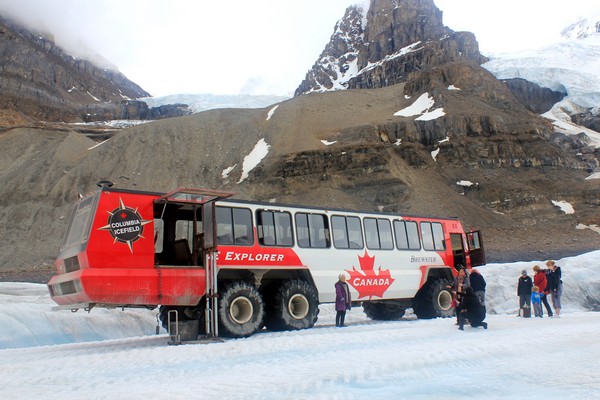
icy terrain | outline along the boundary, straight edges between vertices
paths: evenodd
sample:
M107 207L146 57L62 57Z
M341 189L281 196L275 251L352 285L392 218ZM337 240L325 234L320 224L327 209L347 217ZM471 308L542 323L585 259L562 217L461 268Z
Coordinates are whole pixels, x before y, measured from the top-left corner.
M0 282L0 399L141 399L158 397L168 399L462 399L598 399L600 388L598 368L600 313L591 311L600 309L600 251L556 261L563 271L564 293L562 318L516 318L517 305L516 286L521 269L530 271L534 264L544 265L542 261L487 265L479 269L488 282L488 330L466 327L464 332L457 330L453 319L417 320L409 314L398 322L375 322L367 319L360 308L349 311L347 328L335 328L332 305L322 305L317 326L310 330L286 332L262 332L246 339L225 340L219 343L169 346L165 333L155 336L155 311L127 310L94 310L90 313L51 310L52 305L44 285Z

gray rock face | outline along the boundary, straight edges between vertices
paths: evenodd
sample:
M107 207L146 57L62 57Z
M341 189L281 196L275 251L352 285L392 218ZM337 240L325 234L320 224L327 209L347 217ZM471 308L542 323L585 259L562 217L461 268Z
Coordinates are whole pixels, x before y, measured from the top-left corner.
M0 16L0 53L2 60L0 67L0 108L19 110L24 114L40 120L49 121L75 121L86 115L84 108L92 104L110 108L112 103L117 103L150 95L141 88L130 81L121 73L97 67L89 61L75 58L66 53L49 38L36 34Z
M536 84L520 78L502 80L517 99L522 104L529 110L537 114L542 114L550 110L554 104L561 100L565 97L565 94L548 88L543 88Z
M443 25L441 12L431 0L372 0L368 12L356 7L349 7L343 19L339 21L329 42L319 58L295 92L295 96L312 92L350 88L379 88L407 81L410 73L456 61L470 61L480 64L488 60L481 55L474 35L467 32L454 32Z

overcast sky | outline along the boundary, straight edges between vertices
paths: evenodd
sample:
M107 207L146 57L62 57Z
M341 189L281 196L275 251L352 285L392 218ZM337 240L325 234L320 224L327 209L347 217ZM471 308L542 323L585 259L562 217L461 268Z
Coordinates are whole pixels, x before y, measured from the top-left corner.
M0 11L32 25L52 32L57 43L72 53L99 54L135 82L156 96L180 93L246 94L290 95L298 86L329 40L336 22L343 16L347 5L366 4L365 0L78 0L0 0ZM556 41L561 30L580 16L600 14L600 2L595 0L433 0L444 13L444 23L455 31L468 30L476 34L482 52L487 54L539 47Z

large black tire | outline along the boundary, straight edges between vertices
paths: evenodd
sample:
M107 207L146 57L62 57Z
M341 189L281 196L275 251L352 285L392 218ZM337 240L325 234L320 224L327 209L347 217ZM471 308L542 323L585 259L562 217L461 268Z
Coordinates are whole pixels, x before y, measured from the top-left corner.
M437 278L428 280L419 291L413 300L413 311L419 319L446 318L454 316L454 309L452 306L452 301L453 295L451 289L446 288L451 283L444 279Z
M404 304L396 302L391 301L383 302L373 302L367 301L362 303L363 309L368 318L375 320L381 320L385 321L398 320L404 316L406 308Z
M243 282L232 282L234 283L225 284L219 292L220 296L218 303L219 334L223 336L234 337L246 337L253 334L262 328L265 313L263 299L261 295L255 287L249 283Z
M290 280L272 285L267 292L268 297L267 304L267 317L265 323L266 327L270 330L295 330L312 328L316 322L318 317L318 298L316 290L313 286L306 282L301 280Z

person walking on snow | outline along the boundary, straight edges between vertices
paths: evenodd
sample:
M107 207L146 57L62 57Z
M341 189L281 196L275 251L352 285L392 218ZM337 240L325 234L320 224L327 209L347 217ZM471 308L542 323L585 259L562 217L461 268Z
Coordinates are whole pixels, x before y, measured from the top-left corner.
M531 277L528 276L526 270L522 270L522 274L519 278L517 288L517 294L519 297L519 312L518 316L521 316L521 309L526 308L524 307L531 308L531 296L533 284Z
M540 292L543 294L541 300L546 310L549 317L553 317L553 313L547 299L546 290L547 282L546 275L541 269L539 265L535 265L533 268L534 274L534 285L538 287ZM543 315L543 309L542 311L542 317Z
M345 317L346 311L351 309L351 297L349 288L346 282L346 278L345 274L340 274L338 278L338 282L335 283L336 297L335 307L336 311L336 327L344 327Z

